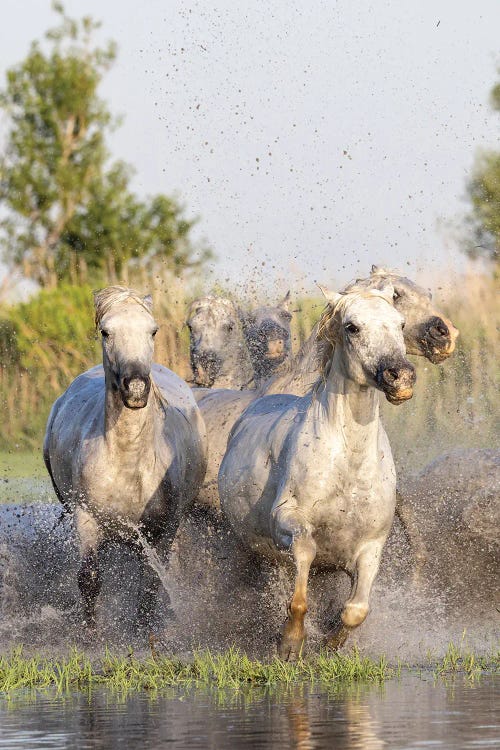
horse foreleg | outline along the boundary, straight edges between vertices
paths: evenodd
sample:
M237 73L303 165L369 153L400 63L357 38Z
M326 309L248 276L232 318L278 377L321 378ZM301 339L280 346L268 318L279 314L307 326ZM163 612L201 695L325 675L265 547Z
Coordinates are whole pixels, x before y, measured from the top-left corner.
M423 567L427 559L427 550L418 526L413 508L404 498L398 490L396 494L397 501L396 506L396 514L399 518L405 535L409 544L414 558L413 579L413 583L419 583Z
M288 613L279 647L279 654L282 659L291 660L298 657L305 641L306 635L304 624L305 615L307 611L307 590L309 570L316 554L316 545L310 533L293 537L291 548L296 568L296 575L294 592L288 607Z
M364 545L356 561L356 573L350 597L344 605L337 624L327 637L327 645L336 650L344 643L351 630L362 624L369 612L369 599L373 583L378 571L384 542L372 541Z
M154 535L147 538L143 535L139 539L139 543L142 548L140 559L140 595L136 618L136 628L141 629L151 627L158 600L158 594L160 583L162 583L168 596L168 592L165 587L164 577L167 572L167 566L164 561L168 560L170 552L177 529L177 524L173 524L164 536Z
M158 575L151 567L149 563L145 558L143 553L140 557L140 591L139 600L136 617L136 626L138 630L143 630L152 626L152 620L157 606L159 585L160 581Z
M100 537L98 526L93 516L81 508L76 508L75 513L75 524L78 535L81 563L78 575L78 584L83 600L84 618L83 622L87 629L93 630L96 624L95 609L96 600L101 588L101 581L99 570L97 553Z

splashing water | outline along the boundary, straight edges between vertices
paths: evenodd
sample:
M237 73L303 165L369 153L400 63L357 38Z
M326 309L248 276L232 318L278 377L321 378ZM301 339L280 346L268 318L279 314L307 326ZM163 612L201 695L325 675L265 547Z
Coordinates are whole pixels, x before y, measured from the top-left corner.
M365 623L349 637L346 648L356 644L367 654L375 657L385 653L389 659L423 663L444 653L450 640L460 643L465 629L467 645L478 653L490 654L498 641L497 580L499 549L491 529L497 524L500 453L493 451L473 451L454 455L432 465L405 489L414 507L427 548L427 561L416 578L410 548L397 520L388 541L373 592L370 613ZM196 647L224 648L234 643L255 656L264 658L275 653L277 638L286 615L286 604L292 590L293 566L275 567L248 554L219 515L198 509L183 520L168 562L148 542L137 525L129 524L146 559L162 584L157 614L162 626L161 638L171 652L184 653ZM17 643L61 649L82 638L81 601L77 585L78 558L76 540L71 521L57 504L0 505L0 650ZM105 643L147 647L147 634L135 634L132 627L141 585L138 549L110 542L99 556L103 585L98 601L98 632ZM308 649L319 649L330 621L349 594L349 580L343 572L312 572L309 590ZM166 617L170 605L176 619Z

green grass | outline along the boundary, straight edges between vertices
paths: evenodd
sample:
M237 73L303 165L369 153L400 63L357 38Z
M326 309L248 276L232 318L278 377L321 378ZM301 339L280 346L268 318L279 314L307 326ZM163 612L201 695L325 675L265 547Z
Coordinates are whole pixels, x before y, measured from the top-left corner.
M13 449L9 451L0 451L0 479L34 478L38 479L47 477L47 471L44 464L41 450L37 451L18 451Z
M349 685L355 683L379 683L401 675L401 666L390 666L384 656L374 661L354 650L349 654L332 654L324 652L289 664L276 658L266 662L253 660L236 648L217 654L207 650L195 652L191 662L154 653L148 658L137 658L131 651L127 656L115 655L108 651L99 659L92 659L75 648L65 657L57 659L37 655L27 656L19 646L8 655L0 657L0 693L8 694L23 688L55 688L59 693L72 689L88 689L99 686L122 692L145 690L155 691L177 686L202 686L237 689L246 686L273 687L304 683L317 683L323 685ZM469 676L476 676L486 670L498 670L498 657L487 660L464 654L451 644L446 654L435 666L436 674L464 672Z
M471 678L475 678L485 671L500 671L500 650L493 653L488 657L476 655L463 641L458 647L456 644L450 643L445 654L434 666L435 675L442 676L459 673L464 673Z
M195 652L191 661L183 661L174 657L155 655L140 659L132 653L126 656L113 654L107 650L99 660L92 660L82 652L74 649L65 657L55 659L36 655L25 656L22 648L18 647L8 655L0 657L0 692L6 693L23 688L40 688L55 687L59 692L73 688L83 689L93 686L106 686L119 691L142 690L156 690L173 686L192 685L213 686L219 688L237 688L244 685L267 686L305 682L380 682L396 675L396 670L388 665L384 656L377 661L362 657L357 650L348 655L330 655L324 654L290 663L275 658L268 662L253 660L234 647L223 653L215 654L208 650Z
M0 452L0 504L4 503L27 504L41 502L56 502L56 497L51 485L50 479L44 464L41 451L19 451L13 450Z

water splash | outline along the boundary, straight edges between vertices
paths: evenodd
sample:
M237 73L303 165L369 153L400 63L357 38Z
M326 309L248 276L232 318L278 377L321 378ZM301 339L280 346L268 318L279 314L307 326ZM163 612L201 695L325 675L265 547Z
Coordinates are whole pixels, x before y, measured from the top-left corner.
M459 642L466 628L468 646L479 653L489 654L498 640L498 613L495 602L499 547L491 540L490 525L496 522L500 453L493 451L478 451L455 456L432 466L406 490L416 509L424 538L430 541L428 558L418 582L413 579L411 550L398 522L393 527L373 591L370 614L363 626L353 633L346 647L356 645L374 658L384 652L392 660L427 664L429 654L443 654L450 640ZM208 511L197 510L182 521L168 564L134 524L130 525L147 561L163 585L157 614L163 625L163 640L171 651L184 654L195 646L226 647L234 643L261 659L274 654L293 584L293 567L274 567L248 554L221 518ZM78 558L76 540L70 517L61 518L62 510L59 505L41 504L26 506L0 506L0 651L18 642L36 647L66 648L82 636L80 596L77 585ZM135 637L132 626L141 586L137 549L110 543L100 557L103 586L98 602L98 626L103 642L147 647L147 633ZM316 572L310 576L308 624L310 649L320 648L327 622L349 594L349 580L343 572ZM166 620L169 602L177 619Z

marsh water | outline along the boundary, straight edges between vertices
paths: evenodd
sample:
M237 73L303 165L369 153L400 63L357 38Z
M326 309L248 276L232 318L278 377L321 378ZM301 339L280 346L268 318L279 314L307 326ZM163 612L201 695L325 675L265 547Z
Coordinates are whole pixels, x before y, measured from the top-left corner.
M435 678L428 663L441 657L451 640L459 646L465 636L466 649L487 657L496 651L498 642L498 609L494 594L496 576L488 547L482 558L471 543L451 547L449 577L441 564L435 568L432 555L419 578L413 577L406 541L396 523L385 551L381 573L375 585L371 615L349 644L374 659L384 653L391 663L402 662L424 667L380 684L313 684L267 690L247 687L232 691L196 688L122 694L103 689L57 694L53 691L18 691L0 698L0 749L5 748L174 748L338 748L368 750L375 748L500 748L500 682L487 674L473 681L459 675L453 678ZM168 651L188 658L193 645L219 650L234 644L261 660L272 657L290 586L289 576L251 567L223 528L207 525L205 517L192 517L183 525L179 536L185 543L175 548L165 581L171 598L160 601L160 618ZM0 652L7 653L22 643L27 650L63 656L82 632L76 576L78 559L72 524L49 499L50 487L21 479L6 483L0 513ZM98 615L101 637L97 644L97 656L108 643L117 654L130 645L134 636L130 629L138 588L136 552L114 545L104 551L102 563L104 583ZM319 648L324 602L347 596L347 583L339 574L311 577L310 650ZM473 456L473 474L484 483L497 476L500 459L487 451ZM439 507L443 482L440 474L425 499L429 507ZM461 456L460 488L465 480L465 459ZM458 496L453 488L446 490L454 504ZM171 605L176 618L164 617ZM136 648L147 646L138 639Z
M60 697L50 692L22 693L0 702L0 748L107 749L126 747L186 749L205 748L228 750L235 748L301 748L337 748L345 750L372 750L396 748L500 748L500 721L498 714L500 682L492 676L484 676L477 682L459 676L447 681L425 672L420 675L408 675L379 685L329 686L305 686L269 691L254 688L234 692L194 689L174 689L163 694L137 693L122 696L102 690L66 694Z

